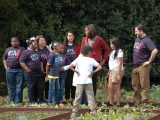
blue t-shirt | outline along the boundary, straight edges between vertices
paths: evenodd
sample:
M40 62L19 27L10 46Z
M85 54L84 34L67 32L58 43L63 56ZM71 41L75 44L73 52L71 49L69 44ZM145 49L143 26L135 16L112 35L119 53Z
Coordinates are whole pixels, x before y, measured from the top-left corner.
M23 51L20 57L20 60L18 61L23 62L32 70L35 71L41 71L41 62L40 55L39 51L29 50L31 49L27 49Z
M63 58L62 67L63 67L70 64L70 60L67 55L63 54L61 54ZM59 78L65 79L67 76L67 71L60 71L59 76Z
M146 36L142 38L136 38L134 46L133 55L133 67L136 67L134 68L138 67L143 63L149 60L151 53L152 50L156 48L156 47L152 40L147 36Z
M59 77L59 74L60 70L59 69L63 66L63 62L66 62L63 60L63 56L61 54L57 54L53 52L51 52L49 56L48 63L46 64L50 65L49 74L49 76Z
M13 48L15 47L10 47L8 48L7 48L2 58L4 61L5 59L7 63L7 67L11 69L21 68L19 61L20 56L23 50L25 50L25 48L21 47Z
M42 63L43 63L43 67L44 71L46 70L46 66L49 56L49 51L46 47L43 49L39 49L39 51Z

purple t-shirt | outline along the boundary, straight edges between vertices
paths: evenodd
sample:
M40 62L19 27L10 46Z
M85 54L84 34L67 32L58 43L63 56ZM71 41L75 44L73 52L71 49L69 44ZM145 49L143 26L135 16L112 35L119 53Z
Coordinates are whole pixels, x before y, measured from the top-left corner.
M14 69L19 68L21 68L19 61L20 56L23 50L25 50L25 48L21 47L13 48L15 47L10 47L8 48L7 48L2 58L4 60L6 60L8 68Z
M20 63L23 62L32 70L37 71L41 71L41 62L40 55L39 51L34 51L29 49L25 49L27 50L23 51L20 57L20 61L19 59Z
M43 68L45 72L46 68L47 61L49 57L49 51L46 47L43 49L39 49L41 60L43 63Z
M69 44L66 50L66 54L69 59L70 59L70 63L74 61L77 56L75 50L75 45L71 45L71 47Z
M133 67L136 67L134 68L138 67L143 63L149 60L151 53L151 52L155 47L156 49L156 47L152 40L147 36L146 36L142 38L136 38L134 46L133 55Z

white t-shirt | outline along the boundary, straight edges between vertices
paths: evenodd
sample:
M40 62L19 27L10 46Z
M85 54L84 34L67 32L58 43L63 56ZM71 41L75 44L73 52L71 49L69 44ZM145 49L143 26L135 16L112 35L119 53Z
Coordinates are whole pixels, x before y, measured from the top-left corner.
M114 60L114 56L115 50L112 51L109 57L109 69L111 70L118 71L118 57L122 57L123 59L123 51L120 49L119 48L117 56ZM122 61L122 70L124 70L123 63Z
M73 83L72 82L73 86L76 86L78 84L87 84L92 83L92 79L88 77L89 75L93 70L94 65L96 68L99 64L97 61L92 58L83 56L84 55L79 55L79 57L74 60L71 64L75 66L76 68L74 69L77 69L79 71L80 75L79 77L76 72L75 74L74 72Z

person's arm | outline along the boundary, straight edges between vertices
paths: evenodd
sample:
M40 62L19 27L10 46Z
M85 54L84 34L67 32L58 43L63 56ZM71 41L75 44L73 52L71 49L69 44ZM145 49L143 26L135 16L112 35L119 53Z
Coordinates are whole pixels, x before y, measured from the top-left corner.
M6 60L3 60L3 63L6 70L8 69L7 63Z
M80 74L78 70L74 69L74 65L71 64L70 67L71 70L77 73L78 77Z
M20 62L21 67L27 72L30 72L31 70L24 62Z
M7 63L6 59L7 61L8 54L7 56L8 50L6 50L3 55L2 60L3 58L3 64L5 68L6 71L8 68Z
M110 50L108 46L105 42L103 38L101 38L101 49L105 50L104 51L104 54L103 59L100 64L102 67L108 59L109 57L108 58Z
M50 65L48 63L46 66L46 74L45 81L47 82L48 81L48 77Z
M122 78L122 67L123 61L123 57L118 57L118 69L117 80L121 80Z
M156 56L158 52L158 49L156 48L154 48L151 53L151 55L148 61L145 62L141 65L144 67L152 63Z
M89 77L92 78L92 75L97 72L101 70L102 68L103 67L99 64L98 64L96 69L90 73Z

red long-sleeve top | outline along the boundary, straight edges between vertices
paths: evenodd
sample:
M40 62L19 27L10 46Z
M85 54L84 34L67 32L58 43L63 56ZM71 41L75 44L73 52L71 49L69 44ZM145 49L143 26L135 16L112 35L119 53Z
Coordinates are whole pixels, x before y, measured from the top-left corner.
M110 50L108 46L105 42L103 38L101 36L97 36L96 40L94 42L91 46L92 49L90 57L95 59L96 61L100 62L101 61L101 57L106 61L108 60L109 52ZM87 36L82 39L81 47L85 45L87 46L88 44L88 37ZM102 50L104 50L104 56L102 57Z

